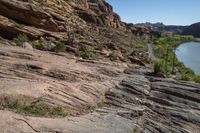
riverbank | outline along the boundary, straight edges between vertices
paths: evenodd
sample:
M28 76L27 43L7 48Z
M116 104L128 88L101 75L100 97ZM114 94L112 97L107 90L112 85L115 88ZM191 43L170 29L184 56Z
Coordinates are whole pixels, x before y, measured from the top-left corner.
M195 41L191 42L183 43L177 47L175 52L176 54L177 59L181 62L183 62L185 66L191 68L194 72L196 75L200 75L200 71L199 67L200 68L199 60L200 52L199 54L200 48L200 42L193 42Z
M195 37L194 42L200 42L200 38L196 38Z
M190 36L178 36L174 35L176 36L172 36L156 39L154 42L154 50L155 54L158 59L155 63L154 69L155 71L155 73L159 73L167 77L173 77L176 79L188 81L191 81L200 82L200 76L195 75L195 73L189 68L188 68L181 62L176 58L175 51L178 46L183 43L186 42L194 41L195 39L194 37Z

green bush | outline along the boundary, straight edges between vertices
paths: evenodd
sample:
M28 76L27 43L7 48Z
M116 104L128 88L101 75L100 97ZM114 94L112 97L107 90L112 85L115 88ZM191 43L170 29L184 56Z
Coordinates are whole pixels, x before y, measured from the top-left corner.
M64 110L63 108L59 107L48 107L48 106L44 104L40 104L26 105L25 103L21 102L18 100L10 100L8 101L4 102L6 103L1 103L1 107L3 108L7 108L12 110L18 113L29 115L40 116L57 117L57 116L62 117L64 117L68 115Z
M93 49L89 46L85 45L81 45L80 47L81 55L80 56L85 59L94 59L94 53Z
M140 49L144 49L145 48L145 44L140 44L136 46L135 47L135 48Z
M15 42L17 46L22 46L23 44L24 43L29 41L28 37L24 34L19 34L15 39L14 37L14 42Z
M155 47L154 48L155 53L158 58L162 60L160 61L155 62L154 69L155 73L161 73L166 75L170 75L171 70L169 69L172 69L174 63L174 67L178 70L176 74L179 75L179 79L188 81L192 81L199 82L199 77L195 75L195 74L192 70L188 68L181 62L180 63L176 57L174 60L174 53L173 49L183 42L193 41L195 37L191 36L182 36L174 35L172 36L164 37L154 40Z
M180 68L181 80L189 81L193 81L193 80L195 76L195 74L191 69L184 66Z
M32 46L37 49L42 50L44 50L45 44L46 46L48 42L44 39L42 38L40 38L40 39L32 42Z
M95 103L89 106L89 110L93 111L97 109L98 108L99 108L103 107L104 103L102 102L97 102L99 103Z
M119 60L119 58L118 54L114 51L109 55L110 60L113 61Z
M101 44L96 44L98 45L94 48L97 50L102 51L103 49L103 45Z
M45 1L43 0L37 0L37 1L41 7L42 6L43 6Z
M200 76L196 76L195 75L194 80L196 83L200 83Z
M164 76L169 76L170 74L170 70L171 72L170 68L169 64L168 64L163 60L159 60L155 62L154 65L154 73L160 73L166 75Z
M66 45L64 43L60 42L59 43L58 42L54 48L54 51L57 52L65 52L66 50Z
M188 81L192 81L193 80L193 76L189 74L182 74L181 76L181 80Z
M68 113L66 113L64 109L61 107L56 107L52 108L49 112L49 115L52 116L60 116L64 117L68 115Z

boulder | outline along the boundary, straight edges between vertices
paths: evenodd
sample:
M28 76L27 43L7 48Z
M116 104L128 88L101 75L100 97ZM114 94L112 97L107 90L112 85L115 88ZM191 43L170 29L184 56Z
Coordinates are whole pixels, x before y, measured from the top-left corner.
M24 42L22 45L22 47L29 50L33 50L33 48L31 44L27 42Z

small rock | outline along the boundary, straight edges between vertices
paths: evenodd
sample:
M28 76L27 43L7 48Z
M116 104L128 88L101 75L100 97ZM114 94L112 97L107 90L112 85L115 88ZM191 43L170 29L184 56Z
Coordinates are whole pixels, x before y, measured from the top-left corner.
M47 43L47 44L43 46L44 50L49 51L51 51L56 45L52 42L51 42Z
M30 50L33 50L33 48L31 44L27 42L25 42L22 44L23 48Z

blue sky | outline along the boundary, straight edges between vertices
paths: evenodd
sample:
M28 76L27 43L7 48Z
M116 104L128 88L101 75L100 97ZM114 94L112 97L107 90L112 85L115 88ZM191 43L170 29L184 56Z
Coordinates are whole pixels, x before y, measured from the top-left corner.
M164 24L171 25L189 25L196 22L200 22L200 0L107 0L113 7L114 11L120 15L122 20L122 21L135 23L148 22L163 22Z

